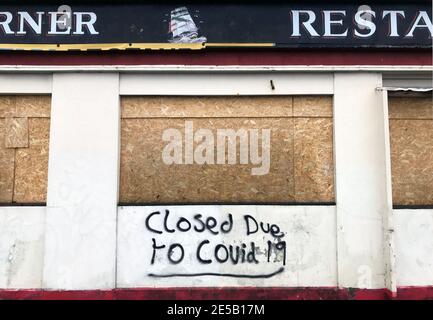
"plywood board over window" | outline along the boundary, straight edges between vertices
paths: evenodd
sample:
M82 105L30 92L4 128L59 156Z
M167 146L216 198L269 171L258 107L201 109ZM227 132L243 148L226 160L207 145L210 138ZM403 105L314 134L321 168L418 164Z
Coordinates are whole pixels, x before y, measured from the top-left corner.
M332 97L325 96L223 97L122 97L120 193L120 204L177 203L331 203L335 202L334 191L333 139L332 114ZM235 140L223 139L229 131L236 136ZM167 150L172 157L167 160ZM234 141L232 145L227 141Z
M50 115L51 97L47 96L0 96L0 203L5 204L18 203L27 204L46 203L47 181Z
M393 200L394 205L433 205L433 102L431 94L417 97L389 97L390 138L391 142L391 156Z

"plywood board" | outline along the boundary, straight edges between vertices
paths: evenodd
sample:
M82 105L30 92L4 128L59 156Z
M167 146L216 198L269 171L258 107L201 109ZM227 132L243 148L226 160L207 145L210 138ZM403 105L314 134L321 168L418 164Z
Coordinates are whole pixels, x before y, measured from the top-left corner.
M5 148L24 148L28 147L29 141L28 126L28 122L27 118L5 118Z
M390 120L391 153L392 171L393 201L395 205L433 205L433 120Z
M14 154L15 150L5 148L5 119L0 117L0 203L8 203L12 202L13 189L14 177Z
M16 101L15 96L0 96L0 118L12 117L16 116Z
M122 97L120 196L120 203L273 203L302 202L334 202L332 139L332 98L316 96L312 97L305 96L299 97L282 96L278 97ZM240 164L239 153L240 142L237 140L237 164L200 164L193 161L187 164L183 156L182 164L165 164L162 157L163 148L169 143L162 140L164 129L177 129L182 139L180 146L185 149L184 135L186 122L192 122L194 129L210 129L215 140L219 129L247 130L256 129L271 129L270 162L269 173L261 176L251 174L253 168L261 165ZM297 110L295 116L293 100L296 100ZM200 144L200 140L194 143L194 149ZM214 155L215 159L217 151L215 146Z
M237 146L237 164L191 164L176 164L168 165L163 162L162 152L167 142L162 141L163 131L168 128L174 128L183 133L186 119L122 119L120 190L120 203L178 203L201 202L209 203L230 202L283 202L294 201L293 160L293 119L255 119L240 118L236 119L194 119L193 125L196 129L203 128L210 129L216 138L216 130L226 128L243 129L271 129L270 163L269 174L263 175L252 175L252 169L262 165L244 164L239 164L239 139ZM217 152L215 147L214 158L216 163ZM197 147L198 143L193 146Z
M14 201L18 203L42 203L46 202L48 162L49 132L50 119L44 118L29 118L29 147L17 149L16 158L15 178Z
M42 203L46 201L48 160L49 131L51 100L51 96L47 95L2 95L0 101L0 203Z
M294 144L294 161L295 167L294 171L295 191L295 197L298 202L331 202L335 200L334 187L333 144L333 126L332 119L324 118L302 118L300 119L295 119Z
M266 96L250 97L245 96L241 97L165 97L122 97L122 118L172 117L198 117L202 118L215 117L264 117L291 117L293 112L292 107L293 99L289 96L270 97Z
M293 99L293 115L296 117L332 117L333 113L332 106L332 96L295 96Z
M389 97L388 103L389 105L389 115L390 119L433 119L433 101L431 96L426 97Z
M22 95L24 96L16 96L16 117L21 117L44 118L49 118L51 109L51 96L47 95L34 95L28 96Z
M21 95L17 96L13 95L5 95L0 97L0 118L5 117L41 117L46 118L50 117L51 96L47 95Z

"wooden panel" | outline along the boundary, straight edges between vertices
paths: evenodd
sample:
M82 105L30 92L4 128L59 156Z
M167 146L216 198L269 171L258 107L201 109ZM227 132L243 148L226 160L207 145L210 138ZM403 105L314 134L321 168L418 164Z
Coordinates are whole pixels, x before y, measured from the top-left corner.
M162 151L167 143L161 140L164 129L174 128L183 133L186 119L123 119L122 122L120 190L120 202L125 203L142 202L169 203L207 202L211 203L226 202L281 202L294 201L293 160L293 119L244 119L194 119L193 125L196 129L203 128L210 129L216 138L217 129L232 128L236 130L240 128L271 129L270 169L267 175L252 175L250 169L261 166L249 164L243 165L239 164L239 150L240 140L237 141L237 164L233 165L227 164L218 165L214 164L180 164L166 165L162 159ZM214 152L214 163L217 159L217 149L215 145ZM199 144L195 142L194 149ZM224 154L228 155L228 148Z
M27 118L5 118L5 148L23 148L28 147L28 139L29 141L28 132L28 122Z
M292 97L283 96L281 97L245 97L167 97L122 97L122 118L164 117L198 117L202 118L215 117L261 117L265 115L268 117L291 117L293 112L292 107L293 101Z
M16 117L31 117L35 118L36 117L49 118L51 109L51 96L45 95L36 96L32 95L33 96L16 96Z
M431 96L427 96L425 97L389 97L389 115L390 119L433 119L433 100Z
M393 200L394 205L433 205L433 101L431 95L427 95L423 97L389 97L390 136L391 146Z
M294 158L295 168L294 172L295 178L295 196L297 201L302 202L311 202L318 201L331 202L335 199L334 190L334 184L333 147L332 143L333 139L333 126L332 119L320 118L303 118L299 119L295 119L294 150Z
M333 113L332 104L332 96L295 96L293 106L293 115L296 117L332 117Z
M433 205L433 120L390 120L391 153L392 169L393 199L394 205Z
M122 97L121 144L120 203L276 203L299 202L334 202L334 182L332 146L332 97L303 97L295 98L298 107L297 116L303 118L293 118L293 96L279 97ZM217 159L217 129L249 130L254 129L270 129L271 134L269 174L253 175L251 170L262 165L240 164L239 157L240 139L237 140L237 164L198 164L194 162L190 164L165 164L162 157L163 150L168 143L162 139L164 130L172 128L178 130L182 139L181 146L185 148L184 136L186 123L192 123L194 132L201 128L210 130L215 140L214 159ZM201 140L194 142L194 149L201 144ZM228 154L227 148L224 154Z
M41 117L46 118L50 117L51 96L45 95L33 95L25 96L27 95L18 96L8 95L6 96L0 96L0 118L5 117Z
M42 203L46 201L48 161L49 130L51 97L46 95L5 95L0 97L0 137L1 141L0 148L0 203Z
M16 156L14 202L21 203L42 203L46 201L47 183L48 161L49 131L50 120L46 118L29 118L29 147L17 149Z
M16 101L15 96L0 96L0 118L11 117L17 116L16 115Z
M0 203L10 203L12 200L13 191L14 169L14 154L15 150L11 149L5 148L5 119L0 117Z

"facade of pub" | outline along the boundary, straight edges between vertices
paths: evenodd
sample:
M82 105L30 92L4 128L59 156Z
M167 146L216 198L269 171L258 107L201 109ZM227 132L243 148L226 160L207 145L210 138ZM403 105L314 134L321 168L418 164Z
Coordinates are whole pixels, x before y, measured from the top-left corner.
M302 1L206 4L197 2L113 3L71 1L67 4L5 2L0 7L0 298L45 298L160 299L177 297L187 299L362 299L433 298L433 195L432 2L418 1L371 1L367 4L353 1Z

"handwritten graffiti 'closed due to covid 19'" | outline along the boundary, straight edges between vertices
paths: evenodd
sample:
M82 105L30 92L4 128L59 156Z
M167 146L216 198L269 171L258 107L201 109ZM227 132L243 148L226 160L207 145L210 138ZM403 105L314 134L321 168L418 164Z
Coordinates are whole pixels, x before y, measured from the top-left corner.
M248 264L273 263L281 267L277 270L269 274L257 275L235 274L215 274L211 273L195 274L156 274L152 273L148 276L160 277L183 276L215 275L239 277L252 277L263 278L270 277L283 271L286 263L286 243L283 239L285 235L280 226L274 223L259 221L254 217L247 214L234 221L232 213L228 213L222 220L209 215L196 214L190 217L185 217L171 214L169 210L151 212L145 220L146 230L156 235L152 239L152 255L150 259L150 265L156 265L160 263L175 265L183 263L194 263L193 259L201 265L222 264L229 264L233 265ZM168 238L180 240L167 241ZM235 223L238 228L234 231ZM169 233L172 237L165 237ZM227 242L223 239L232 239Z

